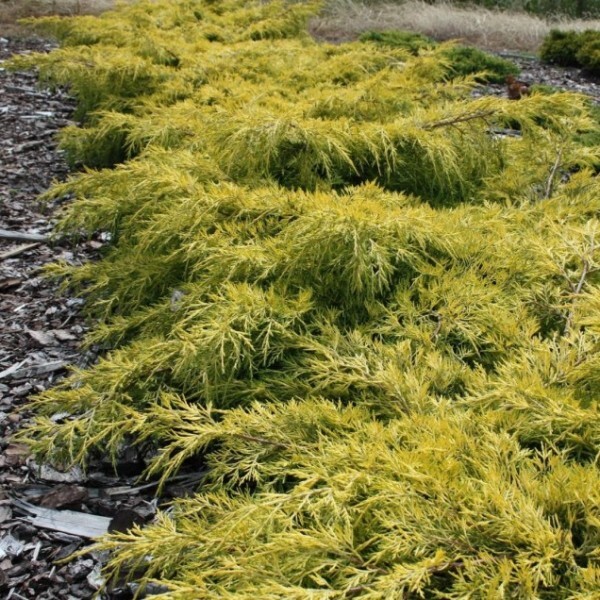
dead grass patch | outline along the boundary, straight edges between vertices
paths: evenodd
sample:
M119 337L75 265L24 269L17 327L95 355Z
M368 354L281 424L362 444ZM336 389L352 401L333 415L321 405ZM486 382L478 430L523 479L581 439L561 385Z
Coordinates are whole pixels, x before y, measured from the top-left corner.
M515 50L527 52L536 52L551 28L582 30L587 29L600 29L600 20L550 20L524 13L504 12L477 7L461 7L443 3L429 4L421 0L410 0L406 2L374 3L367 4L351 0L328 0L323 15L312 22L310 31L319 39L335 42L340 42L354 39L361 33L368 30L402 29L422 33L439 40L458 39L485 49L494 50ZM16 24L19 19L29 16L99 14L113 7L116 0L0 0L0 35L20 35L24 30Z
M439 40L456 39L490 50L514 50L528 52L537 51L543 39L552 28L581 30L586 29L600 29L600 20L550 20L524 13L503 12L477 7L460 7L449 4L431 4L421 1L409 1L405 3L388 3L367 5L349 0L331 0L327 9L322 16L314 20L311 26L313 33L317 38L336 42L349 40L368 30L380 30L401 29L422 33Z

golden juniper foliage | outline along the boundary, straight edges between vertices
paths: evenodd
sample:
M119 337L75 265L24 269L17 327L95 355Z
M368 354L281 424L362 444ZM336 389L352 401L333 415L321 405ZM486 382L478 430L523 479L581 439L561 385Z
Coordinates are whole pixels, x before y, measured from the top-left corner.
M14 59L15 67L38 67L44 82L70 85L79 102L83 126L66 129L62 141L73 161L92 167L53 189L51 195L76 194L59 229L80 236L108 230L114 241L102 261L76 268L57 265L54 271L87 296L90 313L101 321L88 340L114 348L94 367L78 373L37 400L38 420L24 435L44 459L83 463L96 451L116 453L124 442L156 448L149 474L169 477L190 457L202 455L211 469L197 496L180 502L146 529L108 537L99 546L115 550L109 573L135 565L170 588L164 599L520 598L589 599L600 597L600 418L596 401L600 387L600 190L598 149L579 145L580 134L593 128L585 98L571 94L533 95L518 102L471 95L475 79L457 78L440 48L414 55L368 43L317 45L304 32L315 5L240 1L158 0L126 6L98 18L46 19L35 25L60 37L61 50ZM520 137L496 135L504 127L521 130ZM64 411L76 416L59 421L51 416Z

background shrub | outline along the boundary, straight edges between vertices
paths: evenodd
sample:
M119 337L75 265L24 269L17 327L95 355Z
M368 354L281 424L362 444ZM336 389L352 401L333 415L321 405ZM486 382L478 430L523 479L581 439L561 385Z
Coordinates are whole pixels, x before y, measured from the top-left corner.
M435 46L436 42L431 38L421 34L408 31L391 30L389 31L369 31L362 34L359 39L364 42L372 42L393 47L405 49L416 56L420 50L431 48Z
M595 32L595 35L589 35L583 39L581 47L577 53L576 57L583 68L593 74L600 74L600 32Z
M453 0L458 4L473 4L483 6L487 8L495 8L503 10L508 10L525 11L536 14L545 16L554 15L563 15L573 17L592 17L600 15L600 7L597 0ZM433 2L440 1L440 2L445 0L432 0Z
M465 76L479 73L478 80L484 82L503 83L507 75L516 75L519 71L518 66L514 63L473 47L458 45L442 49L441 55L447 60L448 70L452 76ZM370 31L361 35L360 40L364 42L371 42L395 48L404 49L415 55L424 50L432 49L438 46L436 41L424 35L406 31L390 30L392 31Z
M593 73L600 73L600 31L588 30L582 32L553 30L545 39L540 50L540 56L543 61L563 66L582 67Z
M511 61L490 54L473 47L463 46L460 45L449 49L444 53L450 61L450 65L452 72L458 75L467 75L481 72L485 74L477 78L481 81L493 83L503 83L508 75L516 75L520 72L517 65Z
M545 38L540 51L540 56L543 61L563 66L578 66L579 63L576 56L580 48L580 33L573 31L568 31L552 30L549 35Z

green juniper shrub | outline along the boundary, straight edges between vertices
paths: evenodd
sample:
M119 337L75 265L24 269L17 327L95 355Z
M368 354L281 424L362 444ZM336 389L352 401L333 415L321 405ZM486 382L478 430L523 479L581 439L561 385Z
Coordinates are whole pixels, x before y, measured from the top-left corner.
M600 32L597 32L597 36L590 36L590 39L584 42L581 47L576 56L581 66L589 73L595 75L600 75Z
M448 62L448 69L453 76L464 76L479 73L478 80L482 82L503 83L507 75L517 75L519 70L516 64L473 47L458 45L454 45L444 49L442 53ZM370 42L386 46L405 49L416 55L421 51L430 50L439 45L436 41L424 35L407 31L395 30L387 31L371 31L362 34L359 39L364 42Z
M556 64L562 66L578 66L579 63L576 56L580 48L580 43L579 34L574 31L564 31L553 29L544 40L540 49L540 57L544 62Z
M544 40L540 49L540 57L545 62L565 66L581 67L585 66L591 70L600 71L600 61L597 57L598 49L600 42L600 31L588 30L581 32L553 29Z
M431 38L422 34L408 31L396 30L388 30L386 31L368 31L360 35L359 40L363 42L370 42L393 47L405 49L414 54L418 54L420 50L429 49L438 44Z
M448 49L445 53L450 62L450 67L453 73L457 75L467 75L475 73L483 73L478 78L481 82L498 83L503 83L508 75L516 75L520 72L517 65L511 61L496 56L473 47L458 45Z

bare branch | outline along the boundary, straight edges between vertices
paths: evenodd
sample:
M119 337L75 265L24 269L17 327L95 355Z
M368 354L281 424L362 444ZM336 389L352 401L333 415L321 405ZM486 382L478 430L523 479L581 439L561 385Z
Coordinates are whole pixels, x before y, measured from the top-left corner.
M582 260L582 271L579 279L576 285L571 282L571 286L574 298L569 312L567 316L563 333L566 337L571 330L574 317L575 305L578 297L581 293L587 277L592 271L589 259L585 258L585 256ZM595 241L592 236L590 243L589 254L593 259L593 254L595 250Z
M452 126L461 123L467 122L472 120L481 119L485 120L485 117L493 115L495 111L491 110L484 110L471 113L467 113L455 117L451 117L421 126L425 130L430 130L448 126Z
M42 242L48 242L48 237L43 235L37 234L32 234L12 231L0 229L0 239L4 239L12 241L19 241Z
M563 147L561 146L558 151L556 158L551 170L547 181L544 195L544 199L549 199L552 193L554 180L557 171L561 163L562 157Z
M19 255L27 251L37 247L40 245L40 242L34 242L36 243L27 244L6 252L0 255L0 260L8 259Z
M434 331L432 335L433 340L436 340L441 330L442 324L442 316L438 313L436 312L432 314L437 320L436 326Z
M287 449L290 447L283 443L270 440L265 438L244 434L236 434L234 436L244 440L253 442L258 443L264 445L270 445L275 447L279 449Z

